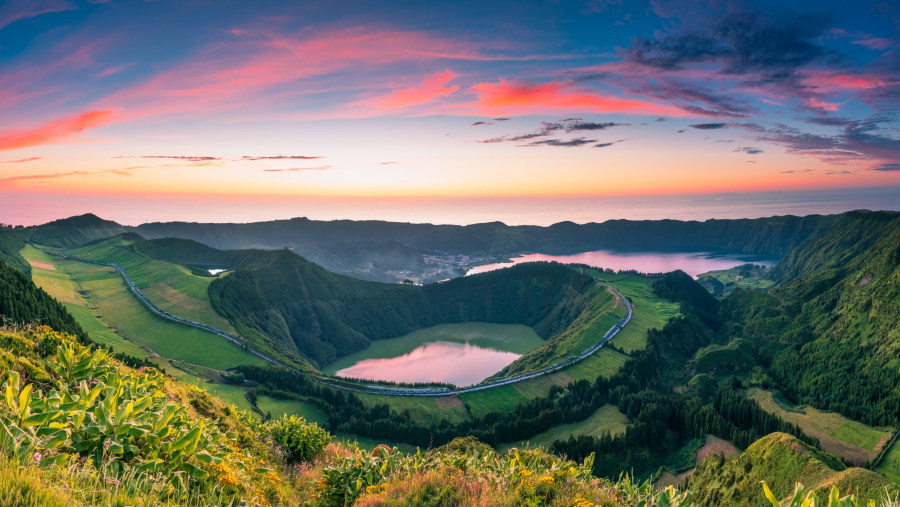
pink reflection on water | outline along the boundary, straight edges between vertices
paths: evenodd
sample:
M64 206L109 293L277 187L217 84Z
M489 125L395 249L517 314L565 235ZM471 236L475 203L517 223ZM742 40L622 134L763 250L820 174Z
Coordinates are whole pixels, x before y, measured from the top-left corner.
M472 385L496 373L520 357L519 354L480 347L468 344L439 341L425 344L402 356L384 359L366 359L335 373L340 377L412 383L417 382L445 382L460 386Z
M594 251L568 255L529 254L509 259L513 262L482 265L468 271L467 276L512 266L523 262L552 261L569 264L585 264L591 266L616 270L634 270L645 273L657 273L668 272L680 269L695 278L700 274L711 271L728 269L749 262L736 257L722 256L711 257L704 253L633 253L623 252ZM753 261L754 263L769 266L775 264L770 261Z

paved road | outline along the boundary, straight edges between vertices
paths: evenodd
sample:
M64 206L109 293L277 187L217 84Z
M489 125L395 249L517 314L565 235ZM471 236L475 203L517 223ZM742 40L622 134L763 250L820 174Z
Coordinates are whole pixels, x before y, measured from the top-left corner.
M611 285L598 281L622 300L626 307L626 315L610 328L604 335L599 342L578 355L538 371L468 387L456 389L446 388L407 388L370 385L336 379L331 377L311 375L306 372L302 372L258 351L247 345L239 338L216 328L173 315L158 307L143 294L133 282L123 267L117 264L78 257L63 252L46 249L35 245L31 240L32 231L26 241L31 246L49 255L113 268L117 270L131 291L140 302L158 316L212 333L230 341L273 365L283 367L295 372L310 376L333 387L343 390L362 393L399 396L438 397L481 391L501 386L508 385L553 373L585 359L593 354L611 340L632 319L633 307L629 300Z

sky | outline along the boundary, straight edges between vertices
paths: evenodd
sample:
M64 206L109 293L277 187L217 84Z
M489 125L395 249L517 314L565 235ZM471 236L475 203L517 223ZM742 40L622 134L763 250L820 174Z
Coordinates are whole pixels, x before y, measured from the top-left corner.
M361 218L368 202L459 202L518 202L568 199L570 211L586 199L658 198L686 195L781 195L806 191L810 197L849 191L846 207L867 207L866 195L900 202L900 5L895 2L723 2L582 0L405 2L373 1L301 2L196 0L5 0L0 3L0 201L0 223L27 223L68 215L61 203L73 202L72 212L94 202L114 220L142 202L144 216L174 204L187 221L194 210L216 208L213 218L230 219L228 203L244 203L241 219L305 215L315 203L354 202L343 218ZM273 202L295 203L277 212L251 212ZM445 222L466 221L449 211Z

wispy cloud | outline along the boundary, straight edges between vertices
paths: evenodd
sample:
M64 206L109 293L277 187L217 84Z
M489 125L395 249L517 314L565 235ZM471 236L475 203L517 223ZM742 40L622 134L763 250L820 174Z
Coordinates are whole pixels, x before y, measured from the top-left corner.
M195 156L173 155L137 155L133 156L117 156L113 158L127 158L150 159L168 159L185 161L198 162L215 161L222 160L222 157L210 156Z
M740 147L733 150L735 152L741 152L752 155L759 154L764 152L762 149L754 147Z
M13 163L23 163L40 160L44 157L37 156L35 157L31 157L20 159L10 160L0 161L0 163L6 164Z
M891 172L900 171L900 163L886 163L869 169L875 171L887 172Z
M468 90L476 96L476 101L454 105L455 109L485 115L492 113L513 113L523 115L531 114L572 112L577 113L624 113L654 115L684 116L684 112L677 108L654 102L620 97L594 89L580 86L568 81L537 82L520 80L514 81L501 79L497 82L484 82L473 85Z
M5 182L12 183L20 181L39 180L51 180L75 176L89 176L109 174L120 176L131 176L133 170L138 168L124 168L122 169L113 169L97 171L71 171L51 173L14 176L5 178L0 178L0 182Z
M540 145L559 147L577 147L592 143L596 143L597 139L589 139L582 137L567 140L551 139L538 141L534 141L528 144L528 146L542 146Z
M273 156L242 156L239 160L248 161L273 160L311 160L325 158L321 156L292 155L275 155Z
M613 127L627 125L626 124L611 122L600 122L586 121L581 118L566 118L553 122L541 122L541 126L538 130L512 136L506 136L493 138L481 141L483 143L516 142L545 137L561 132L570 133L605 130Z
M457 77L451 70L446 70L427 77L418 86L392 91L386 95L362 101L359 105L371 107L382 113L402 110L410 107L428 103L455 93L459 90L459 85L445 86L451 81Z
M0 8L0 30L17 21L30 18L45 14L61 12L72 10L76 8L72 3L64 0L6 0Z
M14 129L0 132L0 151L17 149L53 143L73 136L89 128L102 126L110 122L112 115L112 110L92 110L69 117L57 119L30 129Z
M689 125L691 128L703 130L714 130L727 128L728 124L726 123L702 123L700 124L693 124Z
M262 169L262 172L288 172L311 171L318 171L327 170L333 167L329 165L325 165L325 166L305 167L292 168L278 169Z

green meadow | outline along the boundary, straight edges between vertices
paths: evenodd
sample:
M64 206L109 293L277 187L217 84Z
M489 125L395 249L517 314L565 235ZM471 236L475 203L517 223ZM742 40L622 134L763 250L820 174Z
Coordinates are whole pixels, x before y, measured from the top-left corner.
M588 418L580 422L558 425L545 432L538 434L527 440L497 445L498 451L504 452L512 448L532 448L537 447L548 448L555 440L565 440L572 436L578 437L582 435L599 437L608 432L612 435L617 435L624 432L628 423L628 418L618 410L616 406L608 404L601 407Z
M121 265L135 284L149 300L162 309L180 317L212 326L234 335L238 334L228 321L214 310L209 302L208 287L216 278L212 276L200 276L193 274L189 268L175 264L149 258L134 252L128 248L131 242L119 236L99 243L82 247L72 251L73 255L89 259L115 263Z
M887 452L879 464L875 469L878 472L883 474L889 479L896 483L900 484L900 438L894 440L892 447Z
M27 259L53 265L54 270L36 268L33 277L36 283L73 309L73 314L94 340L111 346L117 351L132 353L141 358L155 353L170 358L221 370L240 364L265 364L263 360L220 337L201 330L166 320L153 314L136 299L116 270L83 262L50 257L27 245L20 253Z
M655 295L652 290L652 279L630 274L612 274L592 269L584 271L596 279L610 284L622 293L633 304L633 315L629 324L614 337L611 343L627 353L643 349L646 345L647 333L648 329L661 329L667 321L679 315L679 305L665 300Z

